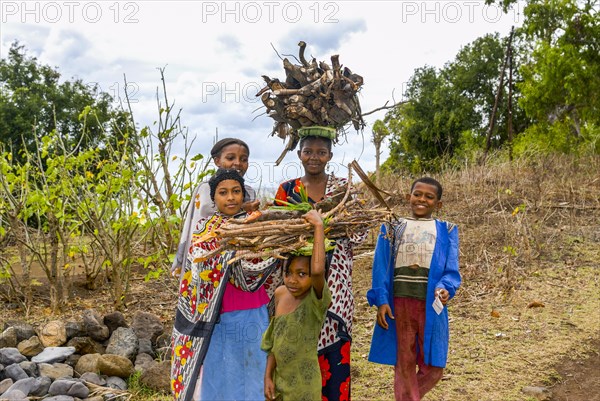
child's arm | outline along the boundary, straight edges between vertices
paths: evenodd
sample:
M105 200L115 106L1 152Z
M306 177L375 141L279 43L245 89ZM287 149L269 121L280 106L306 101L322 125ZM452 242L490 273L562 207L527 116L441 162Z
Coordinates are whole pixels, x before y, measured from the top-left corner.
M383 329L387 330L389 327L388 323L386 319L386 316L393 320L395 319L391 310L390 306L386 303L378 307L377 316L377 324L383 328Z
M372 271L372 285L366 296L370 306L376 305L378 307L377 318L378 325L385 329L388 329L388 324L386 316L393 320L394 318L389 304L390 300L389 290L391 283L390 281L393 273L390 271L391 265L391 242L390 238L391 233L387 233L393 229L384 223L381 227L376 246Z
M443 275L436 286L436 295L440 295L440 301L445 305L455 294L461 283L461 278L459 270L459 262L458 260L459 248L458 227L454 226L449 233L449 248Z
M325 283L325 260L324 227L322 218L319 212L315 210L312 210L304 215L305 220L312 224L314 228L313 251L311 258L311 279L312 285L318 298L321 299L323 290Z
M270 352L267 357L267 361L264 380L264 395L267 400L274 400L276 396L275 385L273 380L273 376L276 366L276 361L274 355Z

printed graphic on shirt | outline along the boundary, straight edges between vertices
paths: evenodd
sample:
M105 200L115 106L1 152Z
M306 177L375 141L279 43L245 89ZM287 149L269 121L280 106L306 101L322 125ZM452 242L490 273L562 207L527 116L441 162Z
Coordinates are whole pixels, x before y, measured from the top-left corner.
M436 240L436 226L434 220L407 220L407 226L401 239L396 258L396 263L394 273L394 296L410 297L425 300L429 270Z

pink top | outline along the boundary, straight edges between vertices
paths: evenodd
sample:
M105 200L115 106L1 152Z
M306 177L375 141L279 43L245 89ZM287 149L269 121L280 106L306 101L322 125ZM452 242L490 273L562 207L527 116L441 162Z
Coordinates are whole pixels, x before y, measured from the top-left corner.
M258 308L269 303L269 298L263 285L256 292L250 292L241 290L233 285L228 281L226 287L223 298L221 313Z

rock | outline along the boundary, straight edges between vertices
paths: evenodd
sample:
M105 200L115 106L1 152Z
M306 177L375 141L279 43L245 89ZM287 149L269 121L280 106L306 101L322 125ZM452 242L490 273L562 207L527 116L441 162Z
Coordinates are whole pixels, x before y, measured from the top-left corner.
M59 320L55 320L47 323L39 329L38 336L42 344L46 347L59 347L64 344L65 344L67 340L65 324Z
M75 372L81 375L87 372L92 372L96 373L100 372L98 364L102 354L87 354L82 356L81 357L75 367Z
M73 321L67 321L65 324L67 339L69 340L75 337L81 337L86 335L85 328L84 330L83 325L81 322Z
M0 364L6 366L11 365L16 363L17 364L28 359L20 353L17 348L2 348L0 351Z
M88 398L87 398L81 401L104 401L105 399L104 397L100 396L96 396ZM108 397L107 400L109 399Z
M152 343L155 343L157 339L160 335L164 333L164 327L160 320L158 316L149 312L137 311L133 317L132 327L135 333L139 339L150 339Z
M523 393L540 401L546 401L551 399L552 395L549 389L545 387L527 386L523 387L522 391Z
M67 346L75 347L76 353L80 355L99 353L101 354L105 353L105 347L96 341L89 337L85 336L86 337L73 337L68 341Z
M21 368L19 364L12 364L10 365L5 367L4 372L5 376L9 378L13 379L14 383L20 380L25 379L29 377L25 371Z
M82 356L77 354L73 354L69 356L68 356L64 363L74 368L78 362L81 357Z
M127 384L122 378L114 376L111 376L106 379L106 387L119 390L127 390L128 387Z
M18 391L27 396L29 395L32 390L36 385L36 379L29 377L14 382L5 392L6 394L10 393L14 391Z
M86 335L97 341L101 342L109 338L110 334L109 330L107 326L103 324L103 320L99 314L95 310L91 309L88 309L83 312L83 327L85 331Z
M30 338L36 335L34 327L30 324L22 321L13 320L11 321L7 321L5 325L4 329L11 327L16 330L17 339L17 343Z
M98 363L98 368L101 374L104 374L108 376L115 376L123 378L127 378L133 374L134 370L133 363L127 358L119 355L105 354L99 358Z
M163 333L157 337L155 344L156 348L163 348L170 347L171 345L171 333Z
M22 341L18 343L17 348L21 354L25 356L30 358L35 356L42 352L45 348L38 337L34 335L28 339Z
M46 395L53 380L49 377L38 377L36 378L35 379L35 383L29 394L31 396L38 397L42 397Z
M92 372L87 372L83 374L82 374L80 378L82 380L86 382L101 386L105 386L106 384L106 380L97 374Z
M86 398L89 394L89 390L83 382L72 380L64 380L60 379L53 382L50 387L48 392L51 396L62 395L66 395L79 398Z
M0 382L0 395L2 395L4 393L13 385L14 381L10 378L7 378L1 381Z
M138 348L137 352L138 354L143 353L150 355L151 355L153 358L155 354L152 345L151 341L148 339L139 339L138 342Z
M53 380L61 378L69 377L73 377L74 371L72 367L68 365L60 363L49 364L45 363L40 363L38 366L40 372L40 376L44 377L48 377Z
M18 390L13 390L15 391L7 391L6 393L2 394L2 401L26 401L28 400L27 395Z
M140 382L153 390L168 393L171 391L170 375L171 363L170 361L165 361L159 362L153 361L148 368L143 371L140 377Z
M127 323L124 315L119 311L115 311L115 312L105 315L103 319L103 323L108 327L111 334L117 329L121 327L125 328L129 327Z
M34 362L28 361L24 361L19 363L19 365L23 370L29 377L35 377L39 376L39 372L37 364Z
M153 362L155 362L153 358L149 355L145 353L140 353L136 356L135 365L135 370L140 371L146 370L149 365Z
M33 357L31 361L38 363L47 363L64 362L67 357L75 353L75 347L46 347L41 353Z
M57 395L59 396L47 397L49 398L44 398L44 401L75 401L74 397L65 395Z
M113 333L106 348L106 354L110 354L119 355L127 358L130 360L134 359L138 349L138 339L132 328L118 327Z
M15 328L13 327L9 327L1 333L0 334L0 348L4 348L9 347L13 348L17 346L18 341L17 340L17 333Z

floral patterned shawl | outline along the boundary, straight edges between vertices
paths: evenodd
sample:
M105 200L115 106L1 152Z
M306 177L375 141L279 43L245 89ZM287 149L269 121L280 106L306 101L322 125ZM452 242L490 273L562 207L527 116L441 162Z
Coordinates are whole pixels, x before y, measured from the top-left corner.
M242 260L229 265L228 261L233 258L235 252L224 252L205 261L201 261L201 257L218 246L216 238L206 241L198 241L202 236L215 230L230 218L217 212L210 217L200 219L193 234L190 248L181 273L178 302L172 338L171 386L176 401L187 401L192 399L214 327L218 320L224 292L228 281L244 291L254 291L264 286L271 298L275 289L281 281L280 263L274 259L260 260ZM245 211L233 217L245 217Z

